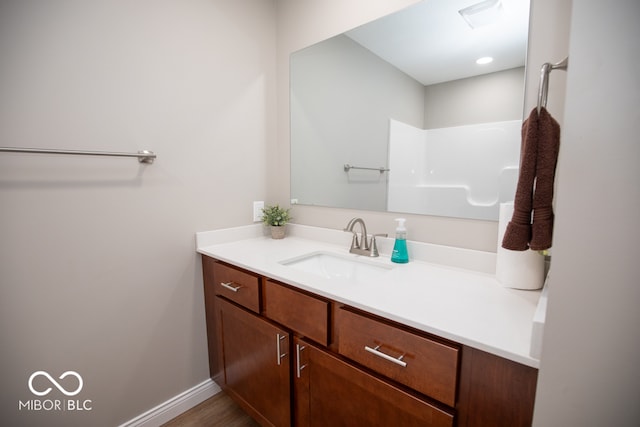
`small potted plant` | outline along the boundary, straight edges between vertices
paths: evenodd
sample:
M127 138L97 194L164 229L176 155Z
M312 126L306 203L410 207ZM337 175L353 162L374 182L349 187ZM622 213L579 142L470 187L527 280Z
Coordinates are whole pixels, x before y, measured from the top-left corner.
M285 235L285 224L291 220L289 212L290 209L284 209L277 205L269 206L262 209L263 214L262 221L265 225L270 227L272 238L277 239L282 239Z

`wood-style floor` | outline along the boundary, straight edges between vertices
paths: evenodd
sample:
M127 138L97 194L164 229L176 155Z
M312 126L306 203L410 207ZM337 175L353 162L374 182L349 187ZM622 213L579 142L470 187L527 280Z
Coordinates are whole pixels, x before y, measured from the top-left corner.
M228 427L259 427L259 425L247 414L228 396L224 392L220 392L215 395L163 425L162 427L208 427L221 426Z

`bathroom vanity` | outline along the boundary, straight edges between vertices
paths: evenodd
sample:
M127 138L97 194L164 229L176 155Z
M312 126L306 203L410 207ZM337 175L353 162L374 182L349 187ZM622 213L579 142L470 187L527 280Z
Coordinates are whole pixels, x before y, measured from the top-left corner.
M537 377L537 360L528 356L532 319L540 292L502 289L489 273L415 259L407 265L392 265L384 255L391 243L382 238L380 259L348 255L350 236L339 231L293 225L286 239L277 241L261 235L261 228L253 226L197 234L198 251L202 256L210 368L211 377L263 426L393 425L410 426L527 426L531 424ZM489 269L490 255L463 250L455 260L456 248L442 248L455 263ZM446 257L435 248L415 245L409 247L418 257Z

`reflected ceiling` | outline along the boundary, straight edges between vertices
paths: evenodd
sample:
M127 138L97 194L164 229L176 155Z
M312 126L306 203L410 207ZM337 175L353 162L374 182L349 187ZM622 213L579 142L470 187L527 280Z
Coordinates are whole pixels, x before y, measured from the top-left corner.
M499 18L489 25L472 29L457 11L479 2L475 0L449 0L447 1L424 1L399 12L357 28L346 33L352 39L423 84L428 85L524 66L525 62L528 34L529 0L501 0L502 6ZM479 58L488 56L495 58L492 63L485 65L478 65L474 62Z

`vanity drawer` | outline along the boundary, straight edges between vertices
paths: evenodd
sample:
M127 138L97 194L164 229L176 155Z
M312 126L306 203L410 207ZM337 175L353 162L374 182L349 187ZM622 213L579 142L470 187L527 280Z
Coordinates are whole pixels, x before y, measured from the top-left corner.
M346 308L341 308L336 315L336 321L338 333L338 349L339 353L383 375L444 403L450 406L455 406L459 353L459 348L424 337L379 320L359 314Z
M264 315L269 318L294 331L298 334L325 346L328 344L329 302L325 300L277 283L271 280L267 280L265 285L264 298Z
M215 262L213 266L213 283L216 295L221 295L257 313L260 313L259 282L259 277L250 273L228 266L219 262Z

